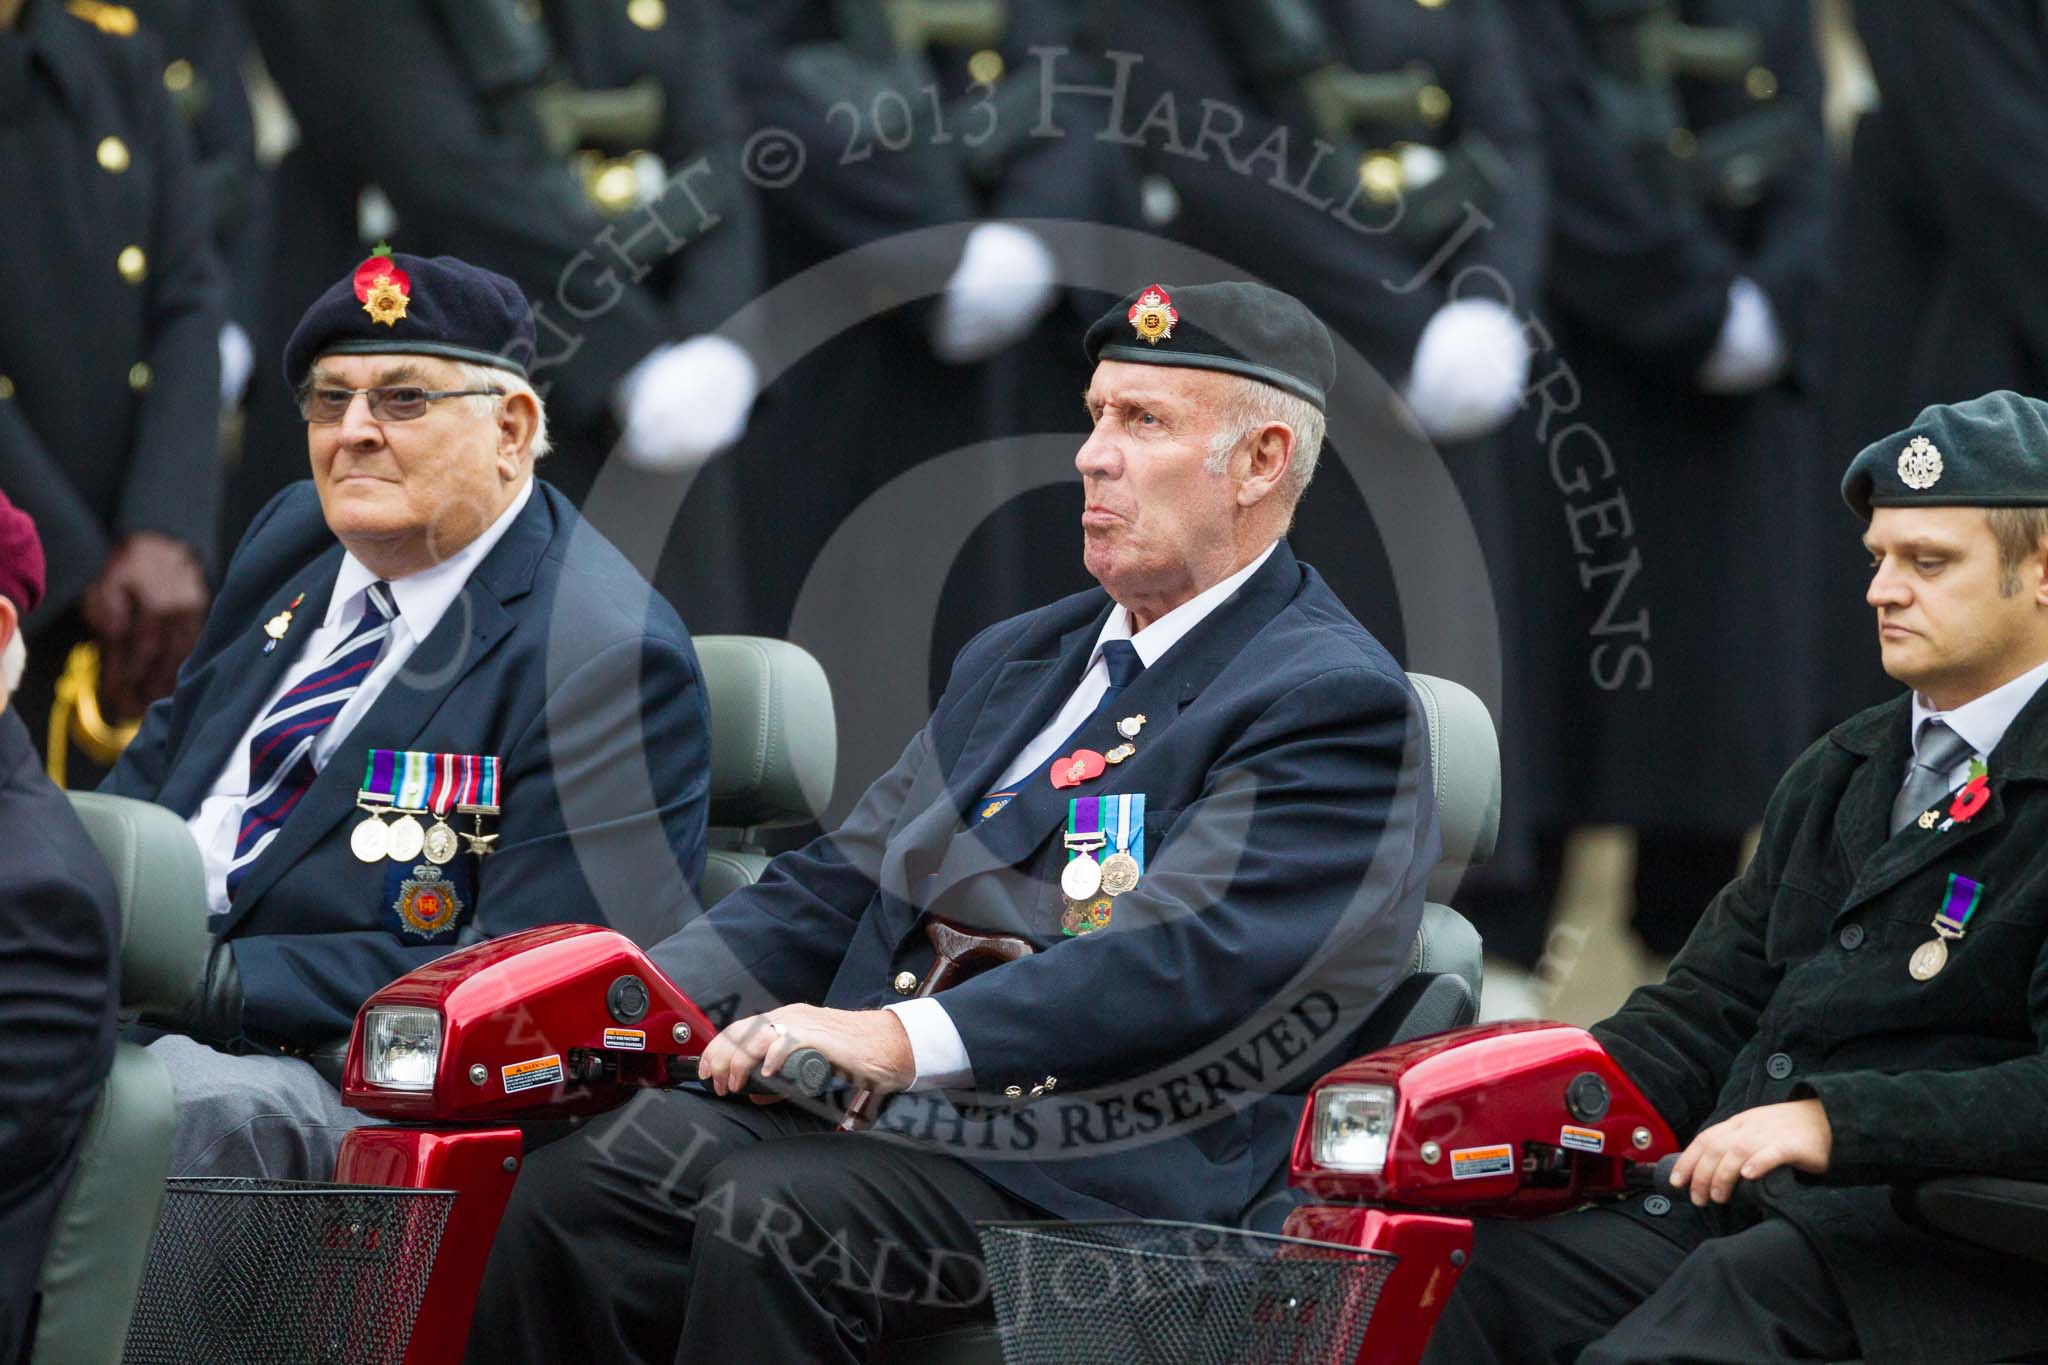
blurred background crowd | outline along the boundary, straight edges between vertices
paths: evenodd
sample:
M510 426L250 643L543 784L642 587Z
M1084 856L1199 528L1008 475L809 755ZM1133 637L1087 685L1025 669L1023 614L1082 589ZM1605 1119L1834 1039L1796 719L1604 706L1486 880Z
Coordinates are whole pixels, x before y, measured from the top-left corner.
M1327 0L0 0L0 488L38 519L51 567L19 703L60 781L89 786L189 650L226 557L269 498L304 472L305 438L278 356L307 302L377 245L463 257L516 278L539 308L541 381L557 446L541 469L635 558L695 632L787 636L821 654L840 700L842 761L830 819L893 759L902 680L936 690L957 647L990 622L1084 587L1070 458L1084 428L1082 330L1116 295L1143 284L1254 276L1301 296L1350 348L1332 447L1291 541L1399 658L1428 668L1418 637L1466 634L1504 737L1503 846L1459 898L1489 943L1488 1013L1597 1019L1673 952L1739 861L1777 773L1827 727L1890 693L1876 662L1856 522L1834 490L1851 455L1928 404L2002 388L2047 393L2048 279L2032 258L2048 227L2048 29L2025 0ZM1456 489L1493 606L1419 611L1404 543L1446 535L1401 493L1418 447ZM1111 275L1156 257L1152 279Z

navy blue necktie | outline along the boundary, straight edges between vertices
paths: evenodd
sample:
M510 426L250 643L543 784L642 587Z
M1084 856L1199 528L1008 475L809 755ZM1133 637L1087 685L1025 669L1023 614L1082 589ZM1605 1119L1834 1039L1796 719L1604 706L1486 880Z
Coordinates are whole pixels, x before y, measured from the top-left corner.
M1069 754L1080 744L1083 732L1098 721L1112 706L1116 700L1144 671L1145 665L1132 644L1127 640L1113 640L1102 643L1101 655L1109 673L1109 685L1090 714L1082 720L1054 751L1053 757Z
M1070 754L1079 743L1083 733L1109 710L1120 694L1143 673L1146 666L1129 640L1112 640L1101 645L1101 654L1109 674L1109 685L1091 713L1080 722L1055 751L1053 757ZM981 806L970 814L967 827L972 828L1007 806L1007 798L992 808ZM1038 772L1019 780L1021 784L1043 779L1044 771L1042 766Z

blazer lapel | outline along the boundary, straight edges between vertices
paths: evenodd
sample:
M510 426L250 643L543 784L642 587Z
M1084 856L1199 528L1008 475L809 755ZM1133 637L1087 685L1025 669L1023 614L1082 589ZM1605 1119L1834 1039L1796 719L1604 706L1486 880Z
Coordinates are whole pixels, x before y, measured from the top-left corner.
M552 539L555 524L545 485L537 485L525 509L471 576L447 611L337 748L296 809L239 885L222 932L230 931L280 877L334 830L355 807L362 777L360 736L375 736L377 748L413 748L453 689L482 663L517 622L504 605L529 591L540 556Z
M1299 590L1300 570L1284 541L1264 566L1152 665L1108 709L1092 718L1077 734L1071 746L1104 752L1120 741L1115 724L1121 717L1142 713L1149 718L1138 742L1139 751L1162 742L1179 714ZM1053 788L1048 766L1023 778L1019 795L995 817L953 838L922 903L928 905L967 877L1024 861L1065 823L1068 799L1122 789L1130 780L1114 767L1101 779L1072 788ZM1074 632L1065 639L1082 638L1046 686L1054 689L1051 704L1035 708L1035 722L1011 726L989 777L993 777L1034 737L1077 684L1093 645L1094 633Z
M2048 779L2048 765L2039 760L2048 742L2048 687L2042 688L2016 716L1986 763L1990 778L1988 803L1967 821L1944 830L1939 827L1954 797L1953 791L1934 805L1938 817L1936 829L1921 829L1916 821L1882 843L1860 869L1844 908L1857 906L1886 892L1939 859L2001 826L2008 805L2007 792L2016 784ZM1903 782L1909 742L1905 736L1908 721L1895 725L1868 768L1876 768L1874 786L1884 792L1883 826L1888 833L1890 804ZM1874 795L1863 798L1874 805Z
M338 544L306 565L266 602L261 621L254 623L208 665L219 677L217 688L207 688L204 712L171 768L156 802L187 819L195 812L228 762L247 762L239 743L325 614L343 555ZM293 613L290 626L276 649L264 652L271 639L261 626L288 609ZM208 765L185 760L192 756L221 756ZM295 609L289 605L303 593L304 598Z

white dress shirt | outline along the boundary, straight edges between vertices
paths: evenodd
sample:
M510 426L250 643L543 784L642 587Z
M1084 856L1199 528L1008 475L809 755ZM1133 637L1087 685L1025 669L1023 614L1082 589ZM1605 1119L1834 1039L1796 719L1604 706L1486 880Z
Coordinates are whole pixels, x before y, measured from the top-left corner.
M200 847L206 882L208 915L225 914L229 901L226 883L248 791L250 741L279 696L311 675L353 630L367 608L367 589L378 577L351 553L345 553L323 620L304 640L291 667L285 672L227 758L212 787L187 823ZM319 772L452 604L476 567L498 542L532 496L533 483L530 477L505 511L469 545L433 567L388 582L398 611L379 661L314 745L310 758Z
M1097 708L1110 682L1101 646L1112 640L1128 640L1147 669L1245 583L1269 559L1274 547L1270 545L1248 565L1133 633L1127 607L1114 606L1100 631L1090 662L1066 703L1005 769L996 789L1006 792L1029 780L1050 762L1059 746ZM963 1040L937 997L926 997L883 1006L896 1014L910 1039L916 1076L909 1090L970 1087L974 1076Z
M2001 740L2008 727L2048 678L2048 663L2044 663L1989 692L1948 712L1935 711L1917 691L1913 695L1911 733L1916 745L1926 721L1940 720L1971 746L1975 762L1985 762ZM1959 787L1969 780L1970 760L1962 760L1949 773L1950 787Z

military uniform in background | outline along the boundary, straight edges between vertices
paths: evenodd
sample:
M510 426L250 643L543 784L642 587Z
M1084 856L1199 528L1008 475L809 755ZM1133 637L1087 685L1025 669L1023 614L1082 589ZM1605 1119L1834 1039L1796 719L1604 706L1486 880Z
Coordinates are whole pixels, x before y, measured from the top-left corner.
M1741 837L1781 769L1820 728L1812 679L1830 666L1809 648L1816 619L1857 613L1856 604L1818 601L1817 556L1854 552L1829 491L1839 462L1817 451L1813 404L1818 316L1827 250L1830 170L1819 126L1820 84L1808 5L1753 0L1526 0L1511 7L1546 130L1553 189L1548 289L1540 315L1556 346L1536 360L1536 391L1510 448L1521 581L1528 632L1537 823L1550 832L1542 859L1553 878L1568 828L1614 822L1639 830L1636 925L1655 953L1675 952L1706 899L1734 870ZM1479 916L1491 948L1534 962L1550 900L1547 886L1537 900Z
M264 58L300 127L301 141L275 169L276 243L266 298L244 471L234 493L237 526L305 468L303 423L273 368L301 301L322 291L338 268L384 237L416 255L455 254L512 277L534 301L541 324L534 380L546 398L558 448L544 469L549 480L580 501L618 433L613 410L621 377L658 348L712 329L758 291L759 247L753 201L735 161L733 100L715 0L371 0L344 6L321 0L266 0L246 12Z
M1041 114L1037 46L1074 49L1057 76L1080 84L1103 80L1080 0L1014 0L1007 4L881 3L877 0L767 0L734 6L737 83L751 128L788 130L807 150L802 175L761 195L776 284L850 251L926 229L959 224L971 259L978 240L1017 250L1034 270L973 271L957 238L919 252L889 244L853 299L868 315L797 362L766 393L752 429L730 457L708 466L685 504L662 579L683 584L677 605L699 630L784 634L821 551L873 493L929 459L999 435L1085 431L1081 401L1090 369L1073 337L1107 299L1059 287L1057 262L1013 228L990 236L988 220L1043 218L1122 224L1136 222L1135 177L1123 148L1082 135L1091 113L1056 93L1051 118L1077 133L1061 139L1030 135ZM1088 585L1078 560L1080 506L1068 479L1033 494L952 509L973 531L949 565L935 634L923 663L935 694L960 646L987 624ZM848 803L895 759L893 723L870 735L861 726L842 726L837 802ZM866 679L833 673L844 721ZM734 552L723 559L716 526L743 520ZM879 580L869 598L885 611L895 585ZM815 307L819 297L797 295L788 307Z
M264 279L264 255L268 240L268 188L258 166L253 114L242 70L250 39L233 0L138 0L134 7L145 30L159 37L165 58L161 83L191 131L197 172L207 202L215 250L227 276L227 316L245 332L241 347L255 322ZM248 355L236 355L246 383Z
M1426 5L1398 0L1121 0L1112 7L1109 47L1138 54L1123 130L1129 135L1168 98L1178 121L1142 133L1148 225L1304 299L1397 390L1412 379L1422 335L1453 297L1500 304L1499 329L1518 330L1508 315L1536 307L1548 220L1541 131L1507 23L1494 0L1462 0ZM1499 427L1513 412L1522 377L1512 372L1494 386L1499 409L1486 430L1473 423L1436 440L1488 557L1500 632L1467 650L1497 654L1507 673L1502 723L1507 786L1499 853L1481 876L1528 876L1517 687L1519 611L1508 551L1509 508ZM1371 518L1399 514L1382 491L1370 505L1340 459L1329 453L1318 468L1318 496L1304 501L1291 536L1372 631L1408 661L1398 585ZM1415 444L1398 413L1382 407L1375 427L1335 429L1337 444L1386 459ZM1462 367L1478 359L1461 353L1443 359ZM1254 151L1284 145L1284 161ZM1432 629L1458 631L1464 623L1435 622Z
M165 58L130 9L80 0L28 0L14 31L0 31L0 218L0 295L12 301L0 314L0 487L37 520L49 561L49 593L26 627L30 665L16 704L39 745L57 680L72 646L89 638L78 604L125 538L142 531L169 537L208 564L214 555L219 484L217 343L222 320L221 282L209 244L205 197L195 177L188 135L164 85Z
M1880 106L1859 118L1840 206L1836 258L1841 280L1829 317L1823 430L1828 451L1854 450L1874 433L1899 428L1922 406L1998 389L2048 396L2048 277L2040 268L2040 244L2048 238L2048 186L2037 170L2048 158L2048 16L2035 0L1951 0L1943 4L1865 3L1853 15L1878 87ZM1831 618L1826 636L1845 707L1885 696L1867 619ZM1861 591L1868 578L1860 556L1829 560L1831 596Z

